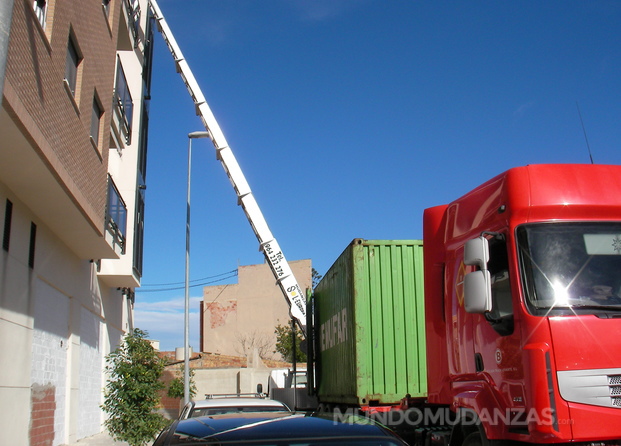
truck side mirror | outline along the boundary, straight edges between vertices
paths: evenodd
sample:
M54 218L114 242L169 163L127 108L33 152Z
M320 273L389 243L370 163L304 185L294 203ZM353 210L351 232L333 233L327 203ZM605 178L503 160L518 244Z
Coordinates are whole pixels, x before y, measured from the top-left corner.
M489 270L480 270L466 274L464 281L464 307L467 313L484 313L492 310L491 289L491 283Z
M477 238L467 241L464 248L464 264L478 266L482 270L486 270L489 259L489 245L488 241L485 237L481 236Z
M481 236L467 241L464 248L464 264L468 265L477 266L479 270L466 274L464 281L464 307L467 313L484 313L492 310L491 286L491 281L490 274L487 268L487 264L489 260L489 245L488 241L485 237Z

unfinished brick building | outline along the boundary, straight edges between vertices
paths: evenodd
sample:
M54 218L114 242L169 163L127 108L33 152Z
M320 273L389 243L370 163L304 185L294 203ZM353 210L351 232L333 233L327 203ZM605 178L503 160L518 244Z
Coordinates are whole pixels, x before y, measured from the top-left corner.
M273 353L276 339L274 332L276 325L290 325L289 307L280 289L268 264L263 264L240 266L238 270L238 284L208 286L203 289L203 300L201 304L200 345L202 352L218 353L225 355L249 355L255 347L259 349L263 359L281 359L279 354ZM302 290L310 289L312 285L312 267L310 259L290 261L290 266Z

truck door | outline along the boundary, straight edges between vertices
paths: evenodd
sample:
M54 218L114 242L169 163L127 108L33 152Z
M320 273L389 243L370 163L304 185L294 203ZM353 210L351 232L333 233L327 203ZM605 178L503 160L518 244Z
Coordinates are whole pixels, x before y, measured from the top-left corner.
M492 383L491 391L495 399L501 406L497 415L502 417L513 412L519 419L520 407L524 407L523 375L520 340L515 327L514 310L513 288L512 284L517 278L510 265L507 246L507 235L500 234L493 237L489 242L489 257L488 268L490 272L491 284L492 308L489 312L474 315L473 334L476 371L489 377L485 382ZM490 404L491 409L496 404ZM494 412L489 415L494 416Z

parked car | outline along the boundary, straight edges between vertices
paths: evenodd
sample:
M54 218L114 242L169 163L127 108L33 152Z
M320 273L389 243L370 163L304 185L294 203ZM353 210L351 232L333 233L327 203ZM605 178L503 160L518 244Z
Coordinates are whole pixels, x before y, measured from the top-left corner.
M234 413L178 420L160 433L153 446L197 445L214 444L220 445L245 444L256 446L274 445L283 446L306 446L311 445L332 446L360 445L407 446L407 444L394 433L383 426L367 418L355 415L337 416L279 412L265 412L261 413Z
M285 404L279 401L266 398L262 396L248 397L240 397L236 396L220 397L215 396L204 400L188 402L182 410L179 419L184 419L230 413L245 412L274 412L278 411L291 412L290 408Z

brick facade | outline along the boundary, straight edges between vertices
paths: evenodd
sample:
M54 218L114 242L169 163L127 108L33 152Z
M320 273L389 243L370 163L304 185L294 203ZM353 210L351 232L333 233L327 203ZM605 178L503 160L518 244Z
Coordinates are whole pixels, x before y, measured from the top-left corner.
M56 408L55 389L53 386L34 386L32 393L32 414L30 432L30 446L52 446L55 435L54 425Z
M8 104L26 129L36 148L49 164L53 166L68 192L97 226L103 220L106 201L106 183L108 150L93 147L89 136L93 98L95 91L100 98L111 98L114 85L116 46L116 33L112 33L109 23L102 10L100 2L88 2L77 0L49 1L47 26L44 30L36 19L30 0L15 0L7 61L5 84L5 93ZM63 80L67 55L67 46L71 34L82 56L75 99L66 89ZM108 141L111 107L107 99L104 103L104 120L102 141Z
M262 352L262 357L267 358L279 359L279 355L274 353L276 338L274 331L277 325L286 325L290 324L289 307L280 289L268 264L259 264L238 266L238 284L208 286L203 288L203 299L201 303L200 348L202 352L218 353L224 355L240 355L249 354L248 349L259 348ZM310 259L289 261L290 266L302 290L310 289L312 285L312 268Z

